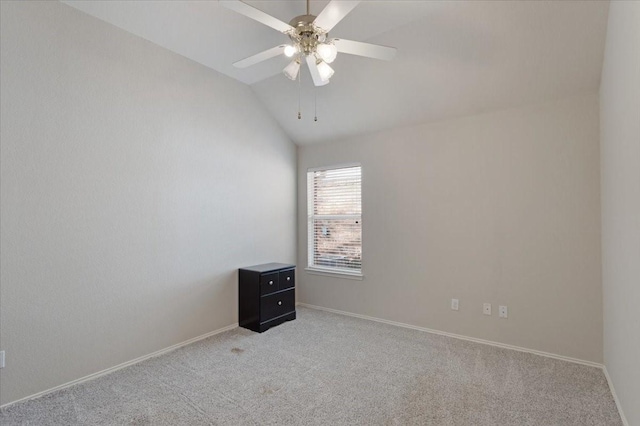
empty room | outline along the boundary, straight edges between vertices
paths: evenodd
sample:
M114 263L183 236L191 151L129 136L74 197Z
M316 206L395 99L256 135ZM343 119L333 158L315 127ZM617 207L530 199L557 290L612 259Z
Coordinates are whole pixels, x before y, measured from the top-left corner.
M0 0L0 425L513 425L640 426L640 0L602 0L386 0L172 0Z

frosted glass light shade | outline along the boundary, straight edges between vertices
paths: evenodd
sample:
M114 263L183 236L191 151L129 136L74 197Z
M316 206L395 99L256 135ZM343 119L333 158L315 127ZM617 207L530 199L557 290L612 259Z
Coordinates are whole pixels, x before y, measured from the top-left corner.
M290 57L291 57L297 52L297 48L294 46L290 45L286 45L284 49L284 52L285 56Z
M323 81L327 81L333 76L334 72L334 71L327 63L320 61L317 65L317 67L320 77Z
M283 72L287 78L291 79L292 80L296 80L297 77L299 72L300 67L300 63L297 59L295 60L294 60L288 65L284 68Z
M325 63L330 64L336 59L337 55L337 49L335 45L330 43L328 44L319 44L316 49L318 55Z

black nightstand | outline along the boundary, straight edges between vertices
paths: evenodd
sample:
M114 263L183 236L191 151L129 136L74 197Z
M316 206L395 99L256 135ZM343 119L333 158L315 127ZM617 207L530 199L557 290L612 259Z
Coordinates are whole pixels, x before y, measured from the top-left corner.
M239 326L261 333L272 327L296 318L295 305L295 265L276 263L269 263L239 269Z

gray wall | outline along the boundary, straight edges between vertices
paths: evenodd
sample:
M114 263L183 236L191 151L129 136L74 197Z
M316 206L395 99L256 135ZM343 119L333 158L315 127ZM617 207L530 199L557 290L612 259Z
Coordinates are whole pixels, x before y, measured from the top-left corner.
M248 87L58 2L1 2L1 41L1 348L7 351L7 367L0 371L1 405L237 322L237 293L236 268L266 261L295 262L296 148L255 99Z
M640 2L618 2L611 2L601 89L601 159L603 287L604 301L604 349L605 363L626 416L630 425L640 425L640 206Z
M301 302L534 349L595 362L602 362L602 294L601 290L598 96L591 94L555 102L362 136L332 144L300 147L298 151L298 234L299 298ZM307 264L306 227L306 169L348 162L361 162L363 169L363 282L308 274L301 269ZM499 319L496 311L500 303L509 306L509 319ZM482 302L493 303L493 316L482 315ZM450 310L450 298L460 299L460 311Z

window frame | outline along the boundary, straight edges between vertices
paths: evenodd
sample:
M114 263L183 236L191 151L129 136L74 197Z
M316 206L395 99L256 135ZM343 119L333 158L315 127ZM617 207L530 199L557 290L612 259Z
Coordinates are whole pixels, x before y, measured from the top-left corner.
M364 279L363 270L363 233L362 220L363 216L362 205L362 188L363 176L361 163L343 163L335 165L311 168L307 168L307 263L306 272L311 274L359 280ZM341 268L325 266L319 266L314 264L315 247L314 249L314 220L322 217L330 219L341 218L358 218L360 222L360 245L361 261L359 270L352 270ZM321 171L337 170L347 168L353 168L360 167L360 214L356 215L352 214L348 215L314 215L314 203L313 205L314 184L315 180L309 174Z

